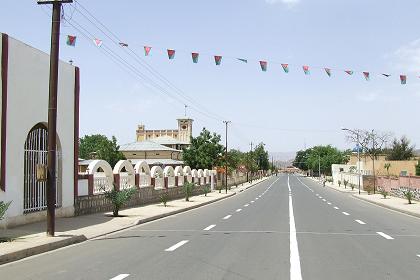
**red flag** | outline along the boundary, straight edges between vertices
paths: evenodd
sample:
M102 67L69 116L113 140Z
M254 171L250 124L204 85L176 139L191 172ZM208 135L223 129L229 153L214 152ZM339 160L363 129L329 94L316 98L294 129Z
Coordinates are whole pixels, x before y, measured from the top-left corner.
M406 84L406 75L400 75L400 78L401 84Z
M309 66L305 65L302 67L305 74L305 75L309 75L310 73Z
M221 64L222 56L214 56L215 62L216 65L220 65Z
M150 51L151 51L151 47L147 46L144 46L145 56L148 56Z
M370 80L370 76L369 72L363 72L364 78L365 76L366 81L369 81Z
M354 72L351 70L345 70L345 74L346 73L349 75L353 75Z
M267 72L267 62L265 61L259 61L261 68L261 70L265 72L266 70Z
M193 51L192 56L193 63L198 63L198 61L199 53L194 53Z
M174 59L175 54L175 50L169 49L167 50L168 56L169 59Z

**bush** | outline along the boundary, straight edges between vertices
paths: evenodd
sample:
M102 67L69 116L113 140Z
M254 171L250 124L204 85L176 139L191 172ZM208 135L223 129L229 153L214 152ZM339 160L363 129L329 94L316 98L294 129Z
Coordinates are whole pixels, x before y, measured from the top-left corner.
M207 185L206 185L203 190L205 196L207 196L207 193L211 192L210 191L210 187Z
M128 202L132 195L136 192L136 188L134 187L126 188L128 189L118 190L116 189L114 183L114 188L110 191L106 191L105 193L105 197L111 201L113 205L113 216L117 218L120 208L127 202Z
M165 208L167 205L167 201L168 203L169 198L168 194L166 192L164 193L160 196L160 200L161 202L164 206Z
M414 193L410 190L407 190L403 191L403 194L408 201L408 204L412 204L412 200L414 196Z
M355 187L356 186L352 183L350 183L350 186L353 191Z
M192 194L193 190L195 186L194 183L189 183L189 182L185 184L184 183L183 190L184 188L185 200L188 201L189 201L189 199Z
M373 190L373 187L371 186L366 186L365 185L364 190L368 192L369 196Z
M338 184L340 188L341 185L341 180L338 180Z
M348 180L344 180L344 183L345 189L348 183Z
M387 190L381 189L379 192L383 197L385 200L389 194L389 192L385 191Z
M4 217L11 203L11 201L6 203L5 203L2 201L0 201L0 219L1 221Z

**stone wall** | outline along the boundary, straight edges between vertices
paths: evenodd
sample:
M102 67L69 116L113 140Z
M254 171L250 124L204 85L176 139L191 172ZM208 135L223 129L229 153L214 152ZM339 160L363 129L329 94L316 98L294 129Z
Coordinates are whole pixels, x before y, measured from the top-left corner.
M139 206L154 203L160 202L160 195L167 193L169 200L177 199L185 197L183 186L164 189L155 190L152 186L138 189L128 202L124 205L123 209L126 208ZM104 194L97 194L99 195L82 196L76 197L74 204L75 216L91 214L95 213L112 211L113 207L111 201L108 199L106 199ZM198 186L194 186L193 195L198 195L204 193L204 188L210 185L202 185Z

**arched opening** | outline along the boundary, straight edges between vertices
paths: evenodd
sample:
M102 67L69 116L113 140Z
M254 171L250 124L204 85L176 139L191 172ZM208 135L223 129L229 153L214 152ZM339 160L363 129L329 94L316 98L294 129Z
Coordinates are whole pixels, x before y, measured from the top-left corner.
M151 170L151 177L154 178L155 182L154 188L157 189L163 189L164 187L164 176L162 168L159 166L153 166Z
M47 184L46 177L47 171L48 145L48 131L46 125L42 123L38 123L30 130L25 141L24 146L24 213L40 211L47 209ZM56 207L60 207L62 200L62 192L61 181L62 176L61 151L61 147L58 136L57 139L56 168Z
M174 170L172 166L166 166L163 172L164 173L164 177L166 177L168 181L168 187L174 187L175 185L175 174Z
M135 186L135 171L131 163L127 160L121 160L116 163L116 164L113 170L114 175L115 174L119 174L119 188L122 189L130 188Z
M183 186L184 182L184 174L182 166L176 166L174 171L175 173L176 178L177 176L177 185L179 186Z
M139 174L139 186L141 187L145 187L150 186L151 182L150 168L146 161L140 161L135 164L134 169L136 174Z
M185 166L183 169L184 176L186 176L186 178L187 182L191 183L192 181L192 172L190 167L189 166Z
M109 163L103 160L93 160L89 165L87 169L88 174L89 174L93 175L93 194L97 194L112 190L114 181L113 178L113 171Z

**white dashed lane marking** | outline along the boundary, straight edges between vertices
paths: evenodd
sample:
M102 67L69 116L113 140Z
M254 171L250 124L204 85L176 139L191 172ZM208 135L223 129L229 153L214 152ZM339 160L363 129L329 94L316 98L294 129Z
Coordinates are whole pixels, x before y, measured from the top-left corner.
M251 203L254 203L254 201L251 201Z
M376 233L388 240L390 240L394 239L394 238L382 232L378 232Z
M366 224L366 223L360 220L355 220L356 222L362 225Z
M335 206L334 209L338 210L339 208Z
M189 240L184 240L182 241L181 241L170 247L166 249L165 250L165 251L170 252L175 250L180 247L189 242Z
M249 205L250 204L245 204L244 207L248 207Z
M328 205L331 205L331 202L327 202Z
M215 227L216 226L214 223L213 225L210 225L202 230L207 231Z
M229 219L232 215L228 215L223 218L225 220Z
M342 212L343 214L347 216L350 215L350 214L346 212Z
M121 274L117 275L117 276L110 279L111 280L121 280L129 276L131 274Z
M321 199L325 202L326 202L326 199Z
M242 209L237 209L236 212L238 212L242 211Z

